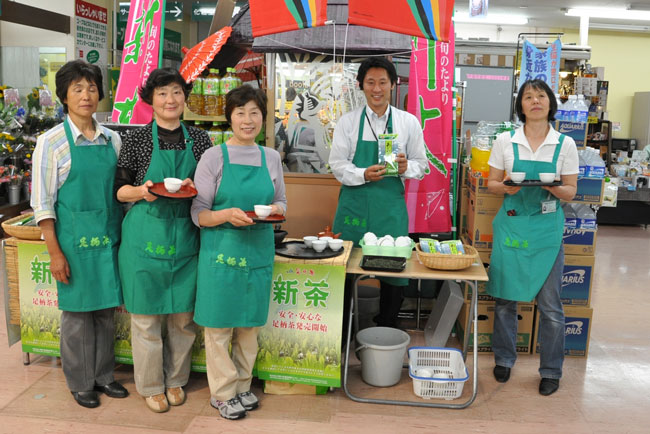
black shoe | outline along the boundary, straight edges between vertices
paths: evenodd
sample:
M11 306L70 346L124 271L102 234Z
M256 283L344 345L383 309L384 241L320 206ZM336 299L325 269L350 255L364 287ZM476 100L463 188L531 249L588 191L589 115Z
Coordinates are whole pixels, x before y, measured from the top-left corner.
M511 368L497 365L494 368L493 373L495 378L498 382L503 383L507 382L510 378Z
M93 391L83 391L81 392L71 392L74 398L78 404L84 407L89 408L97 408L100 404L97 392Z
M95 385L94 390L98 392L102 392L108 396L112 398L125 398L130 394L119 382L114 381L111 383L103 386Z
M552 394L558 390L560 379L542 378L539 385L539 393L544 396L547 396Z

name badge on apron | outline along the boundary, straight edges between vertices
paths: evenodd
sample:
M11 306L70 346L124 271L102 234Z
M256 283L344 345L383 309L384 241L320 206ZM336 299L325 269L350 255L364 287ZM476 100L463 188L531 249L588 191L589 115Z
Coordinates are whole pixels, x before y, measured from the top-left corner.
M555 200L549 200L547 201L542 201L542 214L544 214L553 213L557 211L557 207L556 202Z

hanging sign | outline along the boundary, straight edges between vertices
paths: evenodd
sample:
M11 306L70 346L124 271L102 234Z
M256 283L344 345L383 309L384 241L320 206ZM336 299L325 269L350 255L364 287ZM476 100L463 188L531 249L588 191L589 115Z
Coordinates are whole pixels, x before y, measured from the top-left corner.
M324 25L327 18L327 0L250 0L250 5L251 25L253 36L257 37L270 34Z
M348 23L386 30L393 32L426 38L432 40L448 41L454 4L454 0L403 0L399 1L389 0L349 0Z
M76 32L75 37L76 57L84 60L92 64L97 64L103 71L107 61L108 54L107 45L107 9L81 0L75 0L75 10Z
M408 110L421 121L429 164L422 180L406 180L405 186L407 208L409 215L409 233L448 232L451 228L449 191L451 168L449 160L452 156L453 118L455 113L452 95L452 88L454 80L454 38L449 38L450 42L437 42L421 38L412 38L412 51L410 64ZM453 36L453 27L449 33Z
M558 39L544 52L538 49L528 41L524 41L520 66L519 89L525 81L532 79L540 79L547 83L554 93L558 93L559 79L559 73L561 49L561 41Z
M164 7L164 0L132 0L125 35L125 40L122 58L120 79L117 88L112 117L113 122L124 124L146 124L152 120L152 107L139 100L138 88L145 84L151 72L160 65L162 55L161 40L164 27L163 13Z
M488 10L488 0L469 0L469 15L472 17L486 17Z

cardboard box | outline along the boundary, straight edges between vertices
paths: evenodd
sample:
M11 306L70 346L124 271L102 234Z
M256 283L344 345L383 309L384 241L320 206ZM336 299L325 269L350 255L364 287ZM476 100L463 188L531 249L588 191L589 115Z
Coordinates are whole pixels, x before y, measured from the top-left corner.
M492 353L492 340L494 316L494 311L495 307L494 302L478 302L478 351L481 353ZM517 313L519 318L516 351L520 354L529 354L531 349L534 312L534 305L530 303L518 303ZM470 314L470 303L466 301L458 317L457 323L458 335L461 342L463 342L467 319ZM473 351L473 330L470 330L470 334L468 351Z
M494 298L487 293L487 282L483 281L477 281L478 295L477 297L480 302L493 302ZM463 285L463 291L464 297L466 301L471 301L472 291L470 286L465 282Z
M460 191L461 191L460 198L460 204L457 233L462 236L462 235L467 233L468 229L468 222L469 194L469 189L465 186L463 186Z
M577 182L577 191L575 197L569 202L574 202L594 204L600 205L602 203L604 190L604 179L590 178L580 178Z
M593 309L589 307L564 306L565 318L565 344L564 355L570 357L587 357L588 353L591 327L593 316ZM534 343L535 353L539 354L539 313L537 312L535 316L535 336Z
M561 297L562 303L566 305L583 306L590 307L590 299L593 280L593 275L595 260L595 256L565 255L564 267L563 271Z
M555 125L555 129L559 132L567 136L571 137L575 142L578 149L586 147L586 139L588 128L588 123L584 123L565 121L561 121L557 120Z
M470 189L469 200L469 204L467 220L467 235L472 245L478 250L491 250L493 239L492 221L501 207L503 201L503 197L488 195L473 195Z
M498 195L489 193L487 188L488 184L488 178L477 176L479 172L471 172L471 169L468 174L467 183L471 193L478 196L486 196L503 198L503 195Z
M565 255L594 255L597 231L596 229L592 229L570 228L565 225L563 238Z

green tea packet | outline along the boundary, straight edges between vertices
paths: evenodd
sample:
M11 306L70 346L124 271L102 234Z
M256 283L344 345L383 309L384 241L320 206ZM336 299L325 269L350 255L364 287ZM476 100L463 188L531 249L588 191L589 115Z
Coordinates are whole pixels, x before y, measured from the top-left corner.
M398 165L396 159L397 155L399 152L399 145L396 139L398 135L395 133L387 134L379 134L378 141L378 156L379 164L384 164L386 168L386 172L383 176L398 176Z

